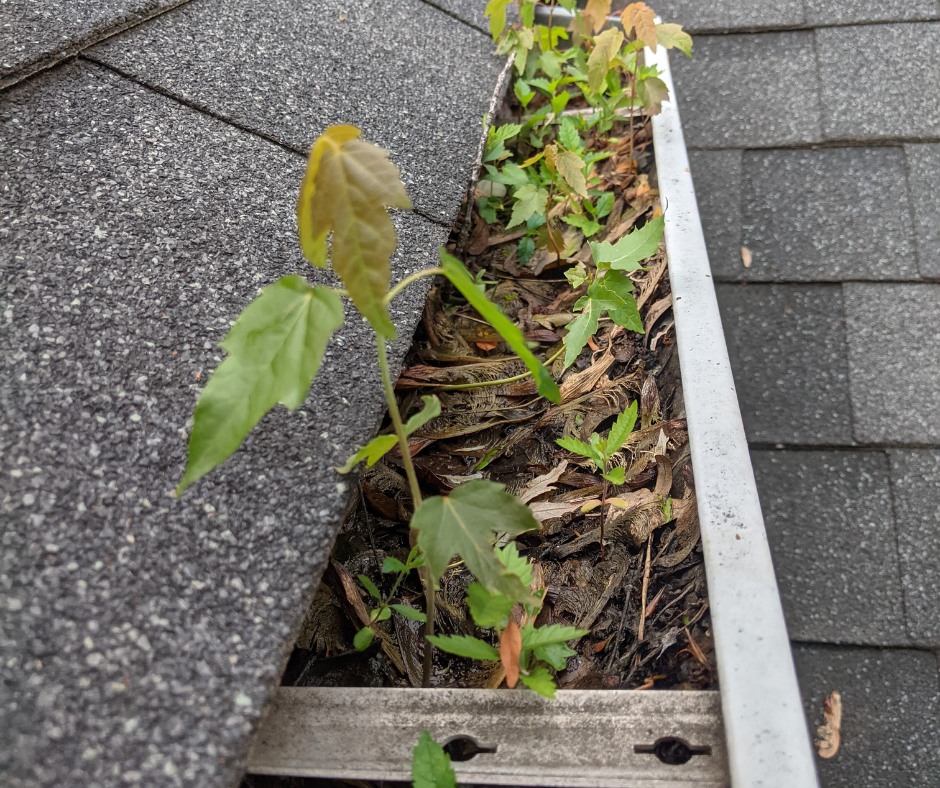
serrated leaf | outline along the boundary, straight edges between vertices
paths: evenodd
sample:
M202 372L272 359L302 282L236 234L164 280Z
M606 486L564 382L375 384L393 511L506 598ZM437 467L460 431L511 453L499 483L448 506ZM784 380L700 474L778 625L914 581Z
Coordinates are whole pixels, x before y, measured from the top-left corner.
M498 39L502 32L506 26L506 9L514 0L490 0L484 10L484 16L489 18L489 24L491 35L494 40Z
M524 170L514 163L507 163L501 171L497 171L490 165L486 165L491 171L488 179L490 180L517 188L525 185L529 183L529 176Z
M579 287L588 279L585 269L580 266L576 266L565 271L564 275L571 285L574 290Z
M625 468L621 467L616 467L611 470L602 474L602 477L613 484L619 486L624 484L625 478Z
M311 288L301 276L287 276L267 287L241 314L221 345L229 355L215 371L200 396L195 410L185 473L177 487L176 494L223 462L236 450L253 427L271 408L280 403L293 410L304 403L332 333L343 324L343 307L339 296L328 287Z
M542 666L537 666L526 675L519 676L526 687L549 699L555 699L556 686L552 677L548 669Z
M552 111L555 116L559 116L564 110L571 97L570 93L566 91L562 91L551 99L551 103Z
M519 101L523 108L527 107L535 95L534 91L530 89L528 84L524 80L518 79L514 83L513 87L514 93Z
M406 566L398 559L392 556L386 556L383 561L381 572L385 574L399 574L408 571Z
M528 560L520 554L516 545L514 542L510 542L502 548L497 548L496 553L497 558L509 572L517 576L525 587L529 587L533 581L532 566Z
M360 131L353 126L334 126L327 129L313 145L297 205L297 214L301 245L307 259L315 265L324 266L327 256L327 236L332 233L330 260L354 304L379 334L394 340L396 333L385 303L391 275L390 257L397 245L396 232L386 207L411 208L411 203L401 181L398 168L390 162L387 150L358 139Z
M563 147L570 151L579 151L583 149L583 142L577 129L574 120L570 117L563 117L559 125L558 136L558 140Z
M600 468L604 467L604 458L603 453L599 451L597 447L574 438L562 438L555 441L558 445L573 453L593 461L596 466Z
M577 652L569 647L566 643L551 643L534 648L533 652L536 658L547 663L556 670L559 671L566 669L568 658L577 654Z
M634 29L636 33L636 37L654 52L657 48L657 36L655 20L656 13L641 1L627 5L620 17L625 30Z
M521 331L479 292L473 279L460 261L446 253L442 246L440 250L441 263L445 275L471 305L502 337L523 362L532 374L537 386L538 394L559 405L562 397L557 384L543 364L531 353Z
M623 34L618 28L611 28L596 36L595 41L595 46L588 59L588 85L591 93L596 93L601 90L605 83L613 60L617 57L620 47L623 42Z
M548 196L548 191L539 188L533 184L529 183L517 189L514 195L515 201L510 222L506 227L508 229L525 222L535 214L545 215Z
M477 626L484 628L492 628L501 626L508 616L515 602L509 597L499 592L491 592L478 583L471 583L467 590L467 603L472 617Z
M648 115L658 115L661 111L662 103L670 98L668 88L664 82L657 77L649 77L643 80L638 80L637 85L637 94Z
M460 635L451 636L430 636L425 638L435 646L448 653L477 660L500 661L499 652L493 646L475 637Z
M418 743L413 752L412 767L413 788L457 788L456 776L451 766L450 756L433 740L428 731L424 730L420 734Z
M374 632L370 627L366 627L359 630L354 637L353 644L356 650L363 651L369 647L374 637Z
M609 454L612 455L618 451L622 447L632 431L636 422L638 408L636 400L625 411L620 414L609 432L607 445Z
M389 607L403 616L412 620L422 623L426 623L426 615L425 613L407 605L399 604L393 604Z
M626 275L618 271L610 270L603 278L595 280L588 289L588 295L602 309L607 311L614 323L620 326L639 333L643 333L644 329L633 292L633 283Z
M609 266L615 270L632 271L641 269L639 262L657 253L663 235L664 217L660 216L648 222L641 228L632 232L613 245L607 242L590 244L595 264L599 266Z
M597 233L601 228L600 224L584 216L575 214L567 215L561 219L568 224L580 228L584 233L585 237L589 237Z
M364 574L359 574L358 578L360 582L370 595L377 599L381 600L381 594L373 582Z
M691 52L693 44L692 38L688 33L684 32L681 25L668 23L656 25L656 41L667 49L675 48L684 53L686 56L691 57Z
M533 239L527 236L520 239L517 249L517 254L518 264L525 267L535 252L535 243Z
M583 310L579 316L567 324L568 333L563 340L566 346L565 363L566 368L574 363L589 338L595 334L598 328L598 321L603 310L594 303L592 299L588 299L584 305Z
M502 592L520 602L531 602L534 598L517 576L506 569L494 554L493 541L499 532L513 536L526 531L538 529L538 524L527 506L505 490L503 484L477 479L458 487L448 496L437 496L424 500L413 516L410 526L418 531L418 545L425 555L427 568L435 582L441 578L454 555L459 555L478 581L489 590Z
M556 167L572 190L579 196L586 199L588 196L585 176L583 172L584 164L580 156L575 151L565 151L556 157Z
M580 630L573 626L555 624L547 626L536 627L531 622L521 629L523 650L528 650L554 643L565 643L569 641L589 634L588 630Z
M397 439L395 435L382 435L376 437L365 446L349 457L344 465L335 469L339 474L348 474L362 459L366 461L369 468L395 446Z

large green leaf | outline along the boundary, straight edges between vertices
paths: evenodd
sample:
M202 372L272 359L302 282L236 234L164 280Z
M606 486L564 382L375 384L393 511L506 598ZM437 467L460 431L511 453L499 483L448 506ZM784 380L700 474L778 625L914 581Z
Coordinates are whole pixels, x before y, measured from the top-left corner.
M435 581L441 578L454 555L459 555L478 581L490 591L500 591L518 601L532 602L532 595L517 575L507 569L494 554L493 543L497 534L516 535L539 527L529 508L500 484L484 480L473 480L457 488L448 496L436 496L425 500L418 508L411 521L411 527L418 531L418 545L426 556L426 565Z
M569 366L575 361L588 340L598 330L598 322L603 310L592 299L588 299L580 315L567 324L568 332L563 341L566 346L565 367Z
M418 743L413 752L412 768L413 788L457 788L456 776L451 766L451 759L439 744L434 741L426 729L420 734Z
M195 410L186 471L177 488L177 494L225 460L235 451L256 423L276 404L281 403L292 409L299 407L305 400L329 339L343 321L343 307L339 296L327 287L310 287L301 276L287 276L264 289L259 297L244 310L220 346L229 354L217 369L202 392Z
M556 670L560 671L566 669L567 659L572 656L574 656L578 653L564 643L552 643L535 647L533 651L536 658L548 663Z
M613 245L607 242L590 244L595 263L599 267L610 267L617 270L632 271L641 269L639 262L657 253L663 235L664 217L660 216L648 222L641 228L632 232Z
M500 657L497 649L484 641L471 636L455 635L451 636L428 636L427 640L435 646L446 652L459 656L480 660L499 661Z
M460 261L448 254L442 247L440 251L440 257L444 273L450 281L477 311L502 337L525 364L535 380L539 394L557 404L562 402L558 386L546 368L530 351L521 330L500 312L480 291L473 278Z
M360 132L353 126L334 126L327 129L316 141L312 149L297 205L297 216L302 249L308 260L319 267L325 265L327 258L327 237L331 232L330 260L355 305L378 333L393 340L397 334L384 302L391 276L390 257L397 245L395 229L385 207L412 208L400 178L398 168L390 162L386 150L358 139Z

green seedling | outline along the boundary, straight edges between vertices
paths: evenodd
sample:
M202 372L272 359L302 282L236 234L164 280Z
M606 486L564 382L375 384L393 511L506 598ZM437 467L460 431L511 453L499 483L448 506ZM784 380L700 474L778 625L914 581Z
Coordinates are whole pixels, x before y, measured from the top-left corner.
M588 443L572 438L561 438L556 441L559 446L592 462L602 475L601 523L601 531L600 538L602 559L604 555L604 531L607 503L607 482L619 486L625 483L625 469L621 466L612 466L612 458L625 444L636 423L638 407L635 400L627 410L620 414L611 428L606 438L602 438L599 434L593 432ZM587 507L581 511L588 511Z
M425 561L423 553L415 546L411 551L405 563L391 556L386 557L381 568L382 573L397 575L392 588L387 596L383 596L376 585L363 573L357 577L370 596L379 601L379 606L370 611L370 619L373 624L388 620L394 610L405 617L426 624L426 614L408 605L391 603L401 584L411 571L423 567ZM354 639L354 647L362 652L371 644L375 634L374 626L366 626L359 630Z

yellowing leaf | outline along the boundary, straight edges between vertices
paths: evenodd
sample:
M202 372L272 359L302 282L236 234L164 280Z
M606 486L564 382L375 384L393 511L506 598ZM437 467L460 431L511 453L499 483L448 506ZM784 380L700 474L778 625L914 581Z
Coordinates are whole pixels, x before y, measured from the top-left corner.
M343 309L339 296L328 287L311 288L301 276L286 276L264 289L260 296L244 310L220 346L229 354L217 369L201 394L195 410L186 471L177 488L177 494L225 460L236 450L253 426L276 404L281 403L294 410L303 403L322 359L325 348L332 334L343 323Z
M618 55L620 47L623 42L623 34L619 29L611 28L598 35L595 39L595 47L588 58L588 81L590 92L597 93L603 86L612 62Z
M621 17L624 30L635 29L636 37L654 52L657 48L657 34L655 21L656 13L643 2L629 4L624 10Z
M580 14L587 24L591 33L596 34L601 30L606 22L607 15L610 14L612 0L588 0L585 8Z
M648 77L645 79L637 81L637 94L647 113L652 116L661 113L661 104L669 98L668 88L664 82L657 77Z
M500 36L506 25L506 10L513 0L490 0L484 10L484 16L489 18L489 25L492 38L495 40Z
M510 619L500 638L499 651L501 663L505 673L507 686L511 689L515 687L518 681L520 670L519 659L522 649L522 636L519 628L514 620Z
M396 332L385 304L391 275L390 258L397 244L396 232L385 207L412 208L400 178L398 168L389 161L387 151L359 139L359 130L351 126L334 126L327 129L316 141L312 149L297 205L298 226L303 253L312 264L323 267L327 259L327 238L332 233L330 257L332 265L342 280L354 304L379 334L394 340Z
M687 56L691 57L691 52L693 44L691 36L682 29L681 25L669 23L656 25L656 41L667 49L677 48Z
M397 439L395 435L382 435L376 437L365 446L349 457L344 465L335 469L339 474L347 474L360 462L365 459L367 462L367 467L370 467L395 446Z
M572 151L566 151L557 156L555 164L557 169L574 192L583 198L588 198L587 186L585 177L583 172L584 162L578 154Z

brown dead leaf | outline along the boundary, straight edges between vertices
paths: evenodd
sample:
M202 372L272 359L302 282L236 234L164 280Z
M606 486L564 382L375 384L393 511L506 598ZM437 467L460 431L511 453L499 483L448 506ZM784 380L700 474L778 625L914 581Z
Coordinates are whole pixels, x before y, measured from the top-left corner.
M471 255L478 255L485 251L489 244L489 225L483 220L479 216L475 216L473 228L469 238L467 250Z
M540 523L553 519L560 518L580 510L584 502L582 499L578 501L548 501L534 502L528 505L531 511L536 520Z
M752 263L752 254L750 250L746 247L742 246L740 251L743 265L746 268L750 268Z
M817 728L817 746L819 756L824 759L830 759L836 755L840 746L841 732L842 704L840 692L834 691L824 701L824 716L825 722Z
M657 48L657 40L655 20L655 12L642 2L636 2L627 6L622 13L622 23L625 30L634 28L636 32L636 37L654 52Z
M603 27L606 21L606 16L610 13L612 0L588 0L586 6L581 12L581 16L588 23L590 33L597 34Z
M496 341L481 341L475 343L478 348L485 351L491 351L497 348L499 343Z
M563 460L555 469L541 476L536 477L526 484L517 494L520 499L523 503L528 503L541 495L556 489L555 484L567 469L568 464L567 460Z
M520 629L514 620L510 618L509 623L501 635L499 649L501 664L505 673L506 683L509 688L514 688L518 682L519 674L519 660L522 648L522 638Z

